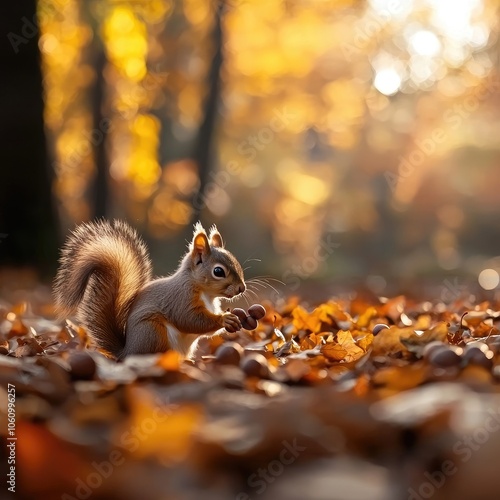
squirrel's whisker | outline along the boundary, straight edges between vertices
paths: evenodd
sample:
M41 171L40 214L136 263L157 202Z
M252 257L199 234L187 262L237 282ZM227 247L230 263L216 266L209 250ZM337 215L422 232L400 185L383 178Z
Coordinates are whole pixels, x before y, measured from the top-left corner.
M260 278L253 278L250 282L256 285L260 285L263 288L268 288L272 289L275 293L279 294L279 291L272 285L264 280Z
M242 298L244 299L247 309L250 305L249 298L247 295L247 294L249 291L248 289L242 294Z
M255 290L252 289L248 287L245 293L249 293L247 294L254 296L256 301L257 299L258 301L258 296Z
M247 258L243 263L244 266L247 262L251 262L253 261L257 262L261 262L261 259L253 258Z
M258 276L253 279L259 279L263 281L273 281L279 284L286 286L286 283L278 279L271 276Z
M255 293L259 292L260 290L255 283L247 283L247 288Z
M264 289L265 289L268 287L263 284L255 282L249 283L247 281L247 286L253 286L255 290Z

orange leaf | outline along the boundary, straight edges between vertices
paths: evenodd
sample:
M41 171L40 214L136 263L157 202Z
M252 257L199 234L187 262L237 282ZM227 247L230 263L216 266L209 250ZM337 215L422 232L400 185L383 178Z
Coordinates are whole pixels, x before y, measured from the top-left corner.
M347 350L338 344L330 343L321 346L321 353L328 359L332 361L342 361L347 354Z
M397 322L401 314L404 310L406 303L406 298L401 295L396 297L395 297L388 300L382 305L378 309L378 313L382 316L388 317L394 321L392 322Z
M158 361L158 365L165 369L167 371L178 371L179 369L181 358L179 353L173 350L169 350L160 357Z
M373 342L374 336L371 332L363 337L357 340L357 345L366 352Z
M188 454L192 446L194 435L204 421L202 408L198 405L191 403L175 405L162 404L155 400L155 395L147 390L133 387L130 391L131 412L130 419L127 429L129 442L134 438L137 445L129 450L135 458L142 459L151 456L155 456L167 462L182 461ZM141 429L141 433L134 434L130 429ZM123 442L123 432L121 438Z
M337 322L352 322L351 316L342 309L342 307L336 302L330 301L326 303L319 306L316 310L321 320L325 323L332 325L334 320Z
M357 380L355 385L353 389L354 392L357 396L362 397L366 396L368 394L370 387L370 380L367 374L362 374Z
M368 307L364 312L362 315L360 315L356 323L358 327L363 328L367 327L369 324L371 319L377 315L377 309L374 307Z
M351 322L351 317L341 309L340 305L331 301L330 302L322 304L309 313L302 307L297 305L292 312L293 324L297 330L309 330L314 333L319 333L322 329L322 325L325 324L332 326L336 322Z
M345 362L350 362L354 361L358 359L366 352L356 344L352 336L351 332L342 330L337 333L336 340L343 348L347 350L347 354L344 359Z
M410 335L406 332L411 332L412 335L416 337L416 335L413 328L400 329L396 327L392 327L390 328L381 330L374 338L372 342L372 355L377 356L392 356L399 357L408 355L408 351L407 349L400 340L400 336L402 333Z
M302 306L297 306L292 312L293 324L297 330L309 330L314 333L318 333L321 329L321 321L318 316L315 312L316 310L311 313L307 312Z
M373 374L372 379L375 385L389 388L395 391L402 391L412 389L423 383L425 381L427 370L426 366L422 364L413 365L398 367L397 366L391 367L383 368Z

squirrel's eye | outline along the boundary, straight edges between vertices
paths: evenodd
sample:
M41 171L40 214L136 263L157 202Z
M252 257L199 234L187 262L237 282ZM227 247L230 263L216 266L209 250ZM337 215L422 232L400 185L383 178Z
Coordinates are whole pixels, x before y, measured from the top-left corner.
M217 267L214 267L213 272L214 277L220 278L224 278L226 276L225 272L223 268L219 266L215 266Z

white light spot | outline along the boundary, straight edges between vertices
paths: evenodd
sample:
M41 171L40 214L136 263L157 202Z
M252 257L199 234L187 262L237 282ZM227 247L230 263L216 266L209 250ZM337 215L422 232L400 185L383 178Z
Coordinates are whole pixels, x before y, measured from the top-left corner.
M410 46L414 53L423 56L430 57L434 57L440 52L441 48L441 43L438 37L432 31L424 30L419 30L411 36L410 41Z
M388 69L383 69L377 72L374 81L374 85L377 90L383 94L388 96L393 95L399 91L402 82L402 78L396 70L391 68L386 68Z
M493 290L499 285L500 281L500 277L497 271L493 269L483 269L478 276L478 280L481 287L486 290Z
M432 23L446 36L453 39L461 44L467 43L468 34L471 28L471 23L473 14L476 9L480 10L482 6L481 0L463 0L459 1L453 0L428 0L432 6L434 11L431 17Z
M472 27L470 31L470 42L473 47L477 48L481 48L487 45L490 33L488 27L482 23Z

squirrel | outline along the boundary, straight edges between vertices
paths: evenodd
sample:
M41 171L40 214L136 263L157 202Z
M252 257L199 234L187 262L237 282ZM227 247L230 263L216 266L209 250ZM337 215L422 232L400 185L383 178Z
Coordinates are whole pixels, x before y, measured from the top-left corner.
M60 264L54 283L55 307L61 318L76 312L76 318L87 330L97 347L119 361L129 355L162 352L173 349L188 357L192 354L193 343L201 335L212 335L225 328L229 332L237 332L241 327L240 319L234 313L221 311L220 298L231 299L243 293L246 288L242 267L236 258L224 248L222 237L215 226L211 228L208 237L200 222L195 225L193 238L176 271L170 276L153 279L151 262L146 245L136 231L126 223L118 220L110 222L104 220L80 224L68 238L61 251Z

